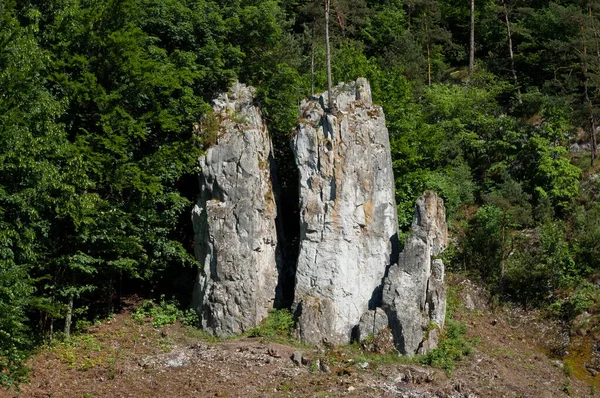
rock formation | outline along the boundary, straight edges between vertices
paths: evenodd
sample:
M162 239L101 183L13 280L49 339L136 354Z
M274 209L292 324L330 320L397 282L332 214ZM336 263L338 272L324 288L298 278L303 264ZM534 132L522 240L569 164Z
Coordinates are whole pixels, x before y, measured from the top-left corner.
M397 348L402 354L411 355L418 353L424 353L436 347L440 329L444 326L446 303L446 292L444 284L444 265L440 259L434 259L447 247L448 237L443 200L432 192L427 192L418 199L411 234L407 237L404 249L399 258L398 264L391 266L384 282L382 307L387 314Z
M395 260L397 245L397 220L389 138L382 109L372 104L369 83L364 79L358 79L356 83L338 86L333 90L335 109L330 113L325 113L324 104L328 102L325 94L318 100L304 101L301 105L301 119L292 143L300 176L300 247L296 273L295 300L298 315L298 335L303 342L313 344L325 342L336 344L350 343L353 328L358 325L362 315L369 309L374 309L380 300L380 289L386 268Z
M203 328L217 335L228 335L241 333L259 324L273 307L277 285L279 253L277 247L276 210L271 177L272 145L259 110L254 104L254 89L238 83L228 92L215 99L212 116L200 129L206 140L211 139L216 141L199 160L200 170L200 195L192 215L195 237L195 252L200 268L193 296L193 307L200 316Z
M435 347L445 316L444 264L437 257L448 243L443 201L434 193L428 192L417 201L415 218L403 252L399 255L394 183L388 134L382 109L372 104L369 83L359 78L355 83L338 85L334 90L334 109L325 111L326 95L302 103L300 120L291 144L299 174L300 241L294 286L282 291L284 276L289 270L283 269L277 238L282 226L276 223L277 211L274 192L278 192L272 171L272 146L259 110L254 106L254 89L237 83L232 89L215 100L213 112L198 129L212 145L199 160L201 193L192 215L195 234L195 249L200 268L193 295L193 306L199 314L203 328L217 335L239 334L257 326L274 306L276 298L293 292L298 336L302 342L312 344L344 344L371 336L371 345L386 353L393 342L401 353L409 355L426 352Z

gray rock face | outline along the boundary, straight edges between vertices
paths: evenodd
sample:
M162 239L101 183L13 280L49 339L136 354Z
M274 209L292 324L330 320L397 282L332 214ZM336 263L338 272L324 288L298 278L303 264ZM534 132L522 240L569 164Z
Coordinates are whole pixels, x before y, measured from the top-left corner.
M370 336L378 336L384 329L388 328L388 318L386 313L380 308L376 308L375 310L369 310L362 315L358 325L356 338L359 342Z
M387 314L397 347L402 354L411 355L418 353L425 353L436 346L439 334L435 328L443 328L445 319L446 293L444 282L444 265L440 259L432 259L440 254L447 245L448 235L443 200L432 192L427 192L418 199L411 233L407 238L403 252L400 254L398 264L392 265L384 282L382 307Z
M317 101L304 101L301 105L301 119L292 143L300 176L300 247L296 273L295 301L299 309L298 334L303 342L313 344L324 342L342 344L350 342L352 330L359 322L362 314L379 301L378 290L387 267L396 254L397 221L392 168L388 134L382 109L372 104L369 85L365 79L358 79L356 83L337 86L334 90L335 114L326 114L323 105L328 100L322 97Z
M202 134L211 134L217 141L199 160L201 193L192 215L195 237L195 252L200 268L193 296L193 306L201 318L202 327L217 335L228 335L241 333L259 324L273 307L278 277L278 262L277 237L275 221L276 208L271 181L272 146L259 110L253 103L255 90L237 82L228 93L222 95L215 100L213 109L215 119L212 124L212 131L203 131Z

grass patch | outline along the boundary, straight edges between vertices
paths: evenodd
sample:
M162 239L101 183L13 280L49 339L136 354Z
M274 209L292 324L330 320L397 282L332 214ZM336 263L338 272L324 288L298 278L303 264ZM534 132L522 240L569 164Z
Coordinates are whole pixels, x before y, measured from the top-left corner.
M471 354L472 350L470 345L465 338L467 331L467 327L465 323L460 323L449 318L440 340L438 347L432 350L419 360L421 364L444 369L450 375L457 363L465 357Z
M89 334L84 334L80 335L76 335L51 347L50 350L56 354L62 362L71 368L83 371L99 366L103 366L107 363L109 356L103 354L105 351L106 345L97 340L96 336Z
M292 334L295 324L293 315L288 309L283 309L279 310L271 310L268 317L261 323L261 325L248 331L247 336L252 337L278 338L286 340L290 340L292 338Z

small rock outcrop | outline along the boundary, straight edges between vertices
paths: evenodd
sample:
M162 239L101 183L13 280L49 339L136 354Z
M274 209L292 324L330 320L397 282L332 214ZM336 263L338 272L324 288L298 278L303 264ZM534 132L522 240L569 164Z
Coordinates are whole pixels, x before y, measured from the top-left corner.
M389 321L386 313L380 308L375 309L366 311L361 317L358 326L357 326L355 339L358 341L361 341L370 336L377 337L384 329L388 328Z
M353 329L358 325L362 315L370 308L374 309L380 301L382 280L386 269L395 259L397 247L397 221L393 175L388 133L382 109L372 104L369 82L362 78L351 84L337 86L334 90L334 110L329 113L325 111L326 93L318 100L304 101L301 105L301 118L292 145L300 175L300 246L296 272L295 301L298 315L298 335L303 342L313 344L328 342L332 344L344 344L350 342Z
M410 355L426 352L436 347L439 334L444 325L446 305L446 291L444 283L444 266L441 259L434 259L447 247L448 235L443 200L432 192L427 192L418 199L411 234L407 237L404 249L399 258L398 264L391 266L384 282L382 301L382 307L387 314L397 348L401 354Z
M277 246L277 235L275 219L277 213L271 180L272 145L259 109L254 105L254 89L237 82L229 92L221 95L214 102L213 113L200 129L206 140L211 139L214 143L199 160L200 171L200 195L192 215L195 237L195 253L200 267L194 291L192 305L199 315L203 328L217 335L228 335L241 333L258 325L273 307L277 287L279 254Z

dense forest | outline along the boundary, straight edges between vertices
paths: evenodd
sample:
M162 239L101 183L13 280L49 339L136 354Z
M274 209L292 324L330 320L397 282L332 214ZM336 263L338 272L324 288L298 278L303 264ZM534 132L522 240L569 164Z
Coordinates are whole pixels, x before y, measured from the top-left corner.
M337 0L0 0L0 385L10 385L24 376L23 359L39 344L67 336L78 324L119 310L122 294L174 297L186 306L195 273L190 211L198 191L196 159L211 142L195 128L209 112L211 100L236 79L255 86L274 144L282 181L283 217L292 238L297 181L288 142L297 119L299 100L327 89L325 4L330 3L329 30L333 84L365 76L372 85L374 100L384 108L390 134L400 228L406 232L412 220L415 199L426 189L436 190L447 202L453 245L443 256L452 272L465 272L485 283L498 301L509 300L528 307L540 307L567 321L585 311L593 312L600 296L594 277L600 274L600 186L596 156L596 127L600 122L600 1L587 0Z

